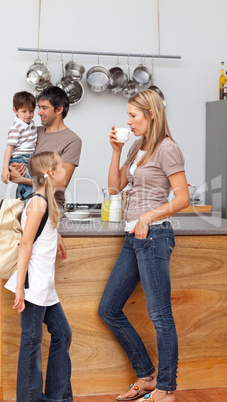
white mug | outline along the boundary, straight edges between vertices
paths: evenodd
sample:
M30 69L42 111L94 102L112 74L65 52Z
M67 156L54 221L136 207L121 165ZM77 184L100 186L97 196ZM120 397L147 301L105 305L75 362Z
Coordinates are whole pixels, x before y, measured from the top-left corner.
M132 133L130 129L128 128L116 128L114 129L118 132L116 132L116 135L118 142L122 143L126 143L129 139Z

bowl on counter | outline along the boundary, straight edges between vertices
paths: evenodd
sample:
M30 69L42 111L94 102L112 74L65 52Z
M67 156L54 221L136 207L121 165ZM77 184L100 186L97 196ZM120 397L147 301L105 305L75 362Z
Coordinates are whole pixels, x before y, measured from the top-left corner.
M79 211L74 211L66 212L65 210L64 215L70 220L81 220L86 219L90 216L90 212L87 210L81 210Z

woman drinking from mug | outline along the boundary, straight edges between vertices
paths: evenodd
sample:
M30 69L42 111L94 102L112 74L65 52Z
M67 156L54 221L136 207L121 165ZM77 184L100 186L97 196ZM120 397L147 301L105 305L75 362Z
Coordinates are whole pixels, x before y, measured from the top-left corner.
M173 392L176 388L176 383L178 359L178 343L171 305L171 288L169 267L170 257L174 247L174 236L169 217L188 206L189 200L189 194L184 169L184 158L179 148L173 139L169 129L163 104L159 95L151 90L146 90L132 96L129 100L127 108L128 118L128 124L136 137L143 137L134 142L123 165L119 167L122 148L124 144L117 141L114 125L110 137L110 142L113 150L109 173L108 185L110 194L118 194L129 182L130 186L125 216L125 242L111 273L102 297L99 308L99 314L123 348L132 364L137 376L135 383L126 391L118 396L116 400L123 401L139 399L139 402L150 400L152 401L175 402L175 397ZM148 313L156 331L159 358L158 375L155 374L155 368L149 356L141 339L122 311L126 302L140 281L141 281L146 300ZM167 201L171 187L175 196L173 200Z

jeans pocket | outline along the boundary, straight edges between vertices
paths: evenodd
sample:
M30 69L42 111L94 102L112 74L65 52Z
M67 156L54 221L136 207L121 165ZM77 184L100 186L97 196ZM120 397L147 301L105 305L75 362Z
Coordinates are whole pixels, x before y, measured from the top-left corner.
M175 247L175 241L174 237L170 236L167 236L166 238L167 242L167 246L169 251L170 256L171 255Z
M174 240L174 236L173 238L171 234L170 237L168 234L164 234L162 235L157 237L153 239L152 244L153 242L154 252L154 257L162 259L167 259L167 261L170 257L174 248L175 243Z

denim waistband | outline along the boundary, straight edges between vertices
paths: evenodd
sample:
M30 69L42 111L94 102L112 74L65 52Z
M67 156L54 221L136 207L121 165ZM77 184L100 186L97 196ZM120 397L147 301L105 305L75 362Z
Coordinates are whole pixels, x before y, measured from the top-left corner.
M172 233L173 235L173 231L172 227L171 222L167 221L162 222L164 223L158 224L151 224L149 225L148 236L151 232L159 234L164 233ZM130 232L125 232L125 235L128 237L135 236L135 233L130 234Z

